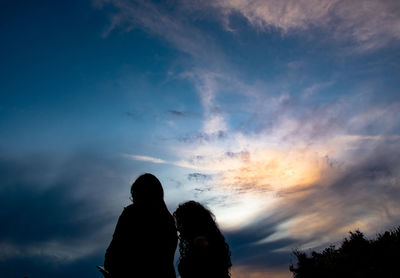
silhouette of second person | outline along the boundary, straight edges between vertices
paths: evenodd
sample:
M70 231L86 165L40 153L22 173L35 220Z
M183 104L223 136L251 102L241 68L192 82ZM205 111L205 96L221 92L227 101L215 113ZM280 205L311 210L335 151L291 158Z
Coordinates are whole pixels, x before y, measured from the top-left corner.
M138 177L131 187L131 192L133 204L126 207L123 211L118 220L112 240L106 252L105 256L104 267L109 273L111 278L141 277L156 278L175 278L176 276L173 261L177 243L177 234L173 218L165 205L163 188L159 180L153 175L148 173Z
M180 255L180 259L178 265L178 270L181 278L230 278L229 270L231 266L230 253L229 247L225 240L216 223L214 215L207 209L199 203L194 201L189 201L180 205L174 213L180 241L179 245Z

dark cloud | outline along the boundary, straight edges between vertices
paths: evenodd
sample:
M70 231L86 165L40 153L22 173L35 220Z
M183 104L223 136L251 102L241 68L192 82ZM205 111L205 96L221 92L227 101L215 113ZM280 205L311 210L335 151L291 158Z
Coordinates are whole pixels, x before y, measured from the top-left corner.
M20 244L53 240L63 240L73 238L88 236L93 232L95 227L102 227L100 215L81 216L82 213L86 213L92 209L92 204L72 198L74 189L69 187L69 184L58 184L53 187L43 190L38 190L38 186L31 182L30 184L16 185L11 188L2 190L0 198L4 211L0 216L1 223L8 223L0 230L0 238L7 241L16 242Z
M104 177L101 173L100 161L86 157L62 164L62 169L53 166L50 159L35 158L31 157L22 162L8 158L2 158L0 162L0 171L1 179L5 181L0 189L0 198L3 208L0 218L1 223L8 223L0 230L0 239L20 243L47 241L57 239L75 238L89 235L101 225L102 216L95 213L101 213L90 196L80 196L83 187L92 187L94 192L102 184L92 184L100 181ZM59 172L53 175L49 172Z
M272 218L260 218L253 223L235 230L224 232L231 249L233 264L237 266L241 265L263 267L278 267L284 265L288 265L291 254L290 251L281 252L283 251L276 252L276 250L295 244L295 240L288 237L278 240L265 243L260 243L260 241L277 232L276 227L282 219L277 220Z
M195 156L190 159L189 158L189 162L194 164L199 163L203 163L205 161L205 157L201 155L197 155Z
M210 187L206 187L202 188L194 188L194 193L193 195L195 199L197 199L201 198L203 193L211 192L212 190L212 188Z
M167 112L175 116L185 116L185 113L180 111L174 110L170 110Z
M124 184L118 173L117 163L114 159L91 154L78 154L65 160L33 155L19 156L0 156L0 179L2 183L0 189L0 223L3 223L0 232L0 272L3 277L68 277L76 276L88 277L97 275L94 265L102 263L104 251L111 238L113 225L122 207L117 211L110 202L110 196L119 197L117 184ZM96 257L96 263L92 260Z
M203 182L207 181L212 180L212 175L203 174L199 173L191 173L189 174L188 175L188 180L193 181L199 182Z
M168 113L174 116L179 117L187 117L191 115L191 113L186 111L170 110L168 110Z
M217 132L213 133L199 132L188 134L179 138L179 142L180 141L187 143L194 143L209 142L227 139L228 135L225 131L221 130Z
M140 115L136 113L132 112L125 112L126 116L130 117L134 119L140 118Z
M245 162L249 160L250 156L250 153L248 151L234 152L229 151L225 153L226 156L230 158L238 158Z

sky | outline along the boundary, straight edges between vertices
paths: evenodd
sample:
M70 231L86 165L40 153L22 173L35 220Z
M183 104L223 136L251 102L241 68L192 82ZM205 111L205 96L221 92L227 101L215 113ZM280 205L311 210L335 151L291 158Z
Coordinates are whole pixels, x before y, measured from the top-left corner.
M129 201L130 185L141 174L148 172L155 174L163 184L168 208L172 213L183 201L196 200L212 210L231 248L234 278L290 278L289 265L296 262L292 250L318 250L340 242L349 232L359 229L369 237L398 226L400 219L400 2L387 0L201 0L136 1L122 0L17 1L1 0L0 5L0 205L0 272L2 277L102 277L94 266L102 263L118 217Z

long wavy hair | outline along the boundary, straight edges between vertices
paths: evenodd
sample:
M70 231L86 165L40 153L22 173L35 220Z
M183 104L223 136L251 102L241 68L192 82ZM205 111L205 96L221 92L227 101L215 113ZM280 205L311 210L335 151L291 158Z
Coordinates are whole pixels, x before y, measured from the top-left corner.
M200 236L204 236L221 259L221 267L224 267L229 274L229 268L232 266L230 258L231 252L230 254L229 246L226 242L224 237L218 227L217 223L216 223L214 214L208 209L196 201L189 201L179 205L179 206L173 215L175 219L179 234L180 244L179 242L180 260L190 256L193 249L194 239Z

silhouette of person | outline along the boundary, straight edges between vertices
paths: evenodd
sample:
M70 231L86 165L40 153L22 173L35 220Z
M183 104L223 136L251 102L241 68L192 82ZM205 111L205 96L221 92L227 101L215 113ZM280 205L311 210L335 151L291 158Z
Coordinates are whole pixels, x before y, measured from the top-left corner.
M207 209L199 203L194 201L189 201L179 205L174 213L180 241L179 247L180 253L180 259L178 265L178 270L181 278L230 278L229 270L231 266L230 253L229 247L225 240L216 223L215 218L211 211Z
M111 243L107 249L105 256L104 267L111 278L130 277L139 277L176 278L174 266L174 255L177 245L177 234L175 226L174 219L168 210L163 199L164 195L162 186L159 180L152 174L147 173L138 177L131 187L131 192L133 204L125 207L118 220Z

